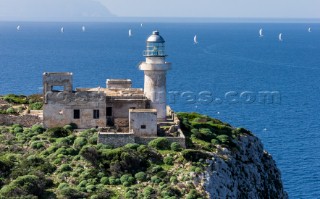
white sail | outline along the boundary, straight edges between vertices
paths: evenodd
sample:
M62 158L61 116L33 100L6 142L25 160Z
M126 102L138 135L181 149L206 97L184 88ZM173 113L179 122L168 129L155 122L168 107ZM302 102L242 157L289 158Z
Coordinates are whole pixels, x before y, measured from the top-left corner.
M198 44L197 37L197 35L195 35L194 38L194 44Z
M311 27L309 27L308 30L308 32L311 32Z
M259 31L259 36L262 37L263 37L263 31L262 27Z
M278 39L279 37L279 41L283 41L282 37L282 33L280 33Z
M64 27L61 27L60 32L63 33L64 31Z
M132 36L132 32L130 28L128 33L129 35L130 38Z
M20 31L20 27L21 28L19 24L16 29L18 30L16 31Z
M143 27L143 23L141 23L140 26Z
M86 30L85 26L82 26L82 32L85 32Z

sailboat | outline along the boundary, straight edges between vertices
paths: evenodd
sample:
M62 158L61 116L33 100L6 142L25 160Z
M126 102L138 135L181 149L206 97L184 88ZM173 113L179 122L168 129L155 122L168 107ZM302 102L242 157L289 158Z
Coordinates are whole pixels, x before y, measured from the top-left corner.
M61 27L60 31L62 32L60 33L64 33L64 27Z
M259 31L259 37L263 37L263 30L262 27Z
M20 27L21 28L19 24L16 29L18 30L16 31L20 31Z
M132 32L130 28L128 33L129 35L130 38L132 36Z
M85 32L86 30L85 26L82 26L82 32Z
M308 30L308 32L311 32L311 27L309 27Z
M278 39L279 37L279 41L283 41L282 37L282 33L280 33Z
M143 27L143 23L141 23L140 26Z
M197 37L197 35L195 35L194 38L194 44L198 44Z

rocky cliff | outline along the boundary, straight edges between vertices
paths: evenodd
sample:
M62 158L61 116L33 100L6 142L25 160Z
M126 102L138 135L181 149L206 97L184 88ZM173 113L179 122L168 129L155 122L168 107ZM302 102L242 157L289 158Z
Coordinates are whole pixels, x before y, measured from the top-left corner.
M217 152L212 154L213 158L209 161L209 165L205 173L205 182L204 187L209 194L210 198L270 198L274 199L279 198L283 199L288 197L287 193L285 192L282 184L280 172L270 154L263 150L263 146L260 140L256 137L252 135L243 135L233 141L236 145L236 150L230 150L225 147L217 146Z

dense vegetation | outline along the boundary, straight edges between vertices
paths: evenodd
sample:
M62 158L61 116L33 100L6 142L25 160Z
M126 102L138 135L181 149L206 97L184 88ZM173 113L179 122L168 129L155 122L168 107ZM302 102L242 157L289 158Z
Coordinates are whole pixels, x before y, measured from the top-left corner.
M170 143L163 137L154 140L147 145L129 144L119 148L114 148L110 146L97 143L97 133L95 129L89 129L81 132L73 131L74 125L45 129L37 124L30 128L24 128L19 125L13 125L9 127L0 127L0 198L15 198L21 196L25 198L158 198L185 198L189 199L198 198L208 198L202 188L193 183L193 179L199 174L203 172L206 166L205 160L210 157L210 152L214 151L218 143L237 150L233 142L239 134L250 133L242 129L235 129L220 121L195 113L178 113L182 128L187 137L188 149L182 149L178 143Z
M21 113L26 110L41 110L43 105L43 102L42 95L38 94L27 96L21 95L9 94L1 97L0 95L0 114L17 114ZM8 104L1 105L1 100L7 103Z

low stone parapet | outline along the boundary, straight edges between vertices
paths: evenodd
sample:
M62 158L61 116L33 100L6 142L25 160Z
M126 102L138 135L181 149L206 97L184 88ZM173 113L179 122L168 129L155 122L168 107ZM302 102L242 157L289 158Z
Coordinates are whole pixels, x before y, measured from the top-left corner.
M114 147L120 147L125 145L129 143L135 143L135 138L133 133L113 133L99 132L98 135L98 143L101 143L110 145Z
M27 114L28 115L20 115L18 116L14 115L0 114L0 125L6 125L19 124L25 127L30 127L34 125L35 124L40 124L43 122L42 120L39 116Z

